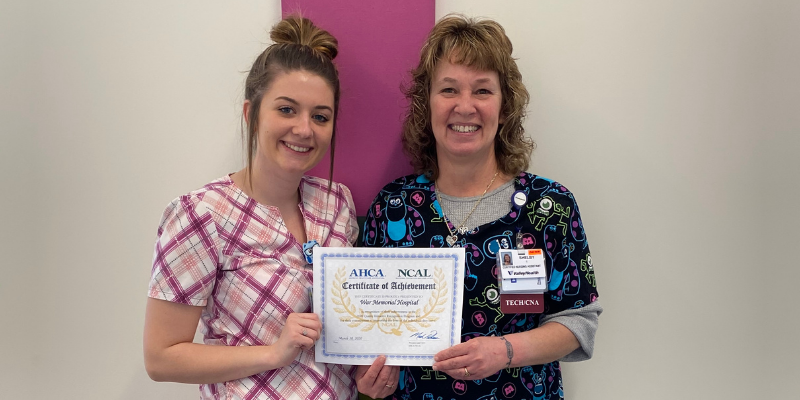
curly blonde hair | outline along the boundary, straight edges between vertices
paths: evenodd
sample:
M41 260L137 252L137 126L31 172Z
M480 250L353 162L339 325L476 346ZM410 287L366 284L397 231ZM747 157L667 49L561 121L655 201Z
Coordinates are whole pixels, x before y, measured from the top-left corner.
M500 114L505 117L505 122L500 125L495 140L495 155L499 170L508 175L516 175L528 168L530 156L536 144L526 136L522 124L529 99L529 94L522 81L522 77L515 61L512 57L512 44L501 25L491 20L470 18L458 14L446 16L436 23L421 50L419 64L412 72L412 80L404 93L410 101L410 107L403 124L402 137L403 148L417 174L425 174L434 181L439 174L435 139L431 128L430 95L431 82L437 64L443 60L481 70L498 72L502 98Z

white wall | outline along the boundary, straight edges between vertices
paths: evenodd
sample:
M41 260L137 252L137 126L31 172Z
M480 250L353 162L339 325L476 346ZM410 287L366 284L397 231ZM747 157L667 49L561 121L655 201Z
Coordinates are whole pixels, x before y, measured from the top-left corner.
M2 271L0 278L0 399L187 399L198 398L195 385L161 384L150 381L143 368L141 341L145 300L157 224L164 207L173 198L240 167L239 115L244 73L268 41L268 30L280 17L280 2L225 1L164 2L160 1L113 2L86 0L71 2L41 0L0 5L2 133Z
M800 324L791 289L800 278L793 255L797 240L800 135L800 5L795 1L696 0L664 1L529 1L439 0L437 18L451 11L495 18L507 28L532 98L527 128L538 144L531 170L565 183L578 197L593 252L604 312L593 361L564 365L566 393L570 399L794 398L799 388ZM167 201L241 166L238 115L244 72L267 40L267 30L279 17L278 1L111 2L38 0L17 4L0 3L0 163L2 167L0 297L0 386L3 398L196 399L194 385L152 383L142 367L141 338L145 297L156 225Z

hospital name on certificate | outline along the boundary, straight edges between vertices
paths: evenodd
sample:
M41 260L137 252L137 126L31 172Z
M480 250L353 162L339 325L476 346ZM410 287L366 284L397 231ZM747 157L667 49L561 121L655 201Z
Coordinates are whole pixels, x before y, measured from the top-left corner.
M427 328L441 317L450 293L447 282L441 267L433 266L433 273L429 268L417 269L409 269L385 264L382 268L361 269L357 268L350 269L345 264L337 269L330 298L331 302L338 307L333 307L333 311L338 314L340 322L348 323L348 327L358 327L363 323L362 331L369 331L376 328L382 332L400 336L404 330L415 332L420 328ZM419 280L425 283L395 281L405 279ZM415 307L420 305L422 298L428 301L420 307ZM358 260L350 260L351 265Z

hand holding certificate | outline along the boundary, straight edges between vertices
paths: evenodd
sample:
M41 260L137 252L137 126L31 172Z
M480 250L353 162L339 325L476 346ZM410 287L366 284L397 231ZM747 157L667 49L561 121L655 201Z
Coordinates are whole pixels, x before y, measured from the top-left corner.
M369 365L379 355L387 355L386 365L432 365L434 353L460 343L460 338L465 254L462 248L440 249L390 249L328 248L316 247L314 251L314 311L319 315L322 326L321 336L316 345L316 362Z

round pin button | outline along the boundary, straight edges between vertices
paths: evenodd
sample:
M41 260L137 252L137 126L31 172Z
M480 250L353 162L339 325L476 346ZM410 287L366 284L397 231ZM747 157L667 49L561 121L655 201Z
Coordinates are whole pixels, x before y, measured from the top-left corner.
M514 204L515 208L520 208L524 205L526 204L527 198L526 194L522 191L517 191L513 193L512 198L512 203Z

